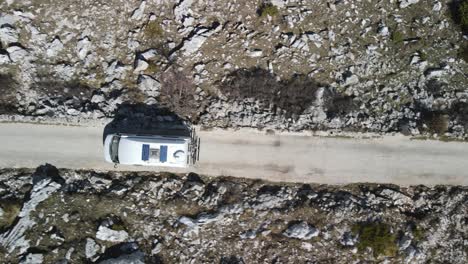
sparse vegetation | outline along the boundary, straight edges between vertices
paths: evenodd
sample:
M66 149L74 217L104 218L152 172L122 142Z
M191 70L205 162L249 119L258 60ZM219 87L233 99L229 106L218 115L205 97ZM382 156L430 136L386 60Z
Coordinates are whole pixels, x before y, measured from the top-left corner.
M8 114L15 113L16 111L16 105L17 101L16 96L16 84L12 75L8 74L0 74L0 114Z
M423 123L427 126L428 132L431 134L436 134L440 136L444 134L444 133L448 131L449 120L449 116L441 113L431 112L430 112L423 115L422 118Z
M188 73L171 68L162 74L161 79L161 86L160 101L164 107L166 107L181 117L189 118L193 122L197 120L199 116L199 112L196 100L195 102L196 87Z
M359 236L359 241L357 245L358 250L361 252L365 251L368 248L372 248L374 256L377 257L380 255L389 256L395 256L397 252L396 238L395 234L391 233L390 226L384 223L358 223L352 227L352 231L354 234Z
M404 35L399 31L396 31L396 30L392 32L391 36L391 40L392 40L394 44L398 44L403 43L404 39Z
M465 0L460 3L458 10L460 18L460 24L462 28L464 31L468 31L468 0Z
M286 115L290 117L301 114L316 98L316 94L319 84L309 77L302 75L297 75L288 80L282 81L277 81L276 76L266 70L257 68L245 69L238 70L230 74L227 79L220 84L220 89L222 93L232 100L243 100L249 98L253 98L259 100L263 107L268 108L274 112L281 111L286 111Z
M418 242L423 240L425 236L425 234L424 230L423 230L419 227L418 226L414 226L413 230L412 228L412 233L415 241L419 241Z
M149 40L155 40L160 39L163 35L163 30L159 22L155 20L148 22L148 23L144 29L144 36Z
M257 10L257 14L261 17L268 17L266 16L274 17L278 15L279 13L279 12L278 8L274 5L270 3L263 3Z
M20 202L16 200L2 200L4 201L0 201L0 208L3 212L3 213L0 217L0 231L1 231L7 228L14 222L20 211L22 206Z
M458 57L466 62L468 62L468 44L464 45L460 48L458 55Z

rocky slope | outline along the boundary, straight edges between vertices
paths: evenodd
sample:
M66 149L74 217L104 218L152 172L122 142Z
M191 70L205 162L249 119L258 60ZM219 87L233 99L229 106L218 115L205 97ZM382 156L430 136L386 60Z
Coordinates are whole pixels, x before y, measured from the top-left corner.
M195 174L181 175L149 173L131 173L58 170L51 165L38 167L36 171L6 169L0 170L0 260L11 263L245 263L466 263L468 259L467 199L468 189L464 187L446 186L429 187L421 186L402 188L395 186L360 184L339 187L321 185L279 184L231 178L207 178Z
M452 2L407 0L370 2L366 1L335 1L274 0L270 3L258 1L204 1L182 0L177 2L161 0L133 1L112 0L108 1L26 1L8 0L0 2L0 113L56 118L95 119L113 116L123 102L153 104L169 107L173 111L205 126L251 127L294 130L311 129L363 130L377 132L399 131L408 134L433 133L462 138L466 137L468 125L467 80L468 64L457 55L467 41L451 18Z

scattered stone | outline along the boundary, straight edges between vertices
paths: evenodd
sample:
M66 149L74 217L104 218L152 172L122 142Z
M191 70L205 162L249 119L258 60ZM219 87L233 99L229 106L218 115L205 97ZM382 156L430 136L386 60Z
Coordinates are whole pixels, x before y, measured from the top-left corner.
M310 239L319 235L319 230L318 230L314 227L310 225L306 222L302 221L303 222L296 223L289 226L283 233L286 237L293 238L301 239L302 240L306 240Z
M146 75L139 75L137 82L138 86L139 91L140 90L147 95L153 97L158 97L160 93L161 84L157 80L150 76Z
M11 43L18 43L19 41L19 35L15 28L8 24L5 24L0 26L0 38L1 42L4 46L8 46Z
M98 254L100 250L100 246L94 240L90 238L87 238L86 241L85 251L85 255L87 259L92 259Z
M128 238L128 234L125 230L121 230L117 231L102 225L101 226L100 225L96 234L96 238L100 240L112 242L123 242L127 240Z
M419 0L403 0L399 2L399 7L401 8L405 8L411 5L415 4L419 2Z
M78 40L76 48L76 50L78 57L82 60L84 60L88 54L91 48L91 42L88 36L86 36Z
M145 9L146 5L146 1L142 0L144 1L141 1L140 6L136 9L134 10L132 14L131 19L138 20L142 19Z

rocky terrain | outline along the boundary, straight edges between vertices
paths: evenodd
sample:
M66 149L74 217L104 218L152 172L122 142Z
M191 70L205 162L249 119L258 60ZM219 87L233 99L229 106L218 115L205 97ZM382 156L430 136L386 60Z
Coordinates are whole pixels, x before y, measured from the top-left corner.
M49 164L33 170L19 169L4 169L0 171L0 258L3 263L242 263L466 263L468 259L468 191L467 187L445 186L428 187L418 186L400 188L396 186L363 184L338 186L291 184L281 184L230 178L209 178L194 174L182 175L150 173L135 173L58 170Z
M329 1L273 0L269 2L237 0L233 1L154 0L140 1L76 1L29 1L8 0L0 2L0 112L4 119L13 116L34 116L38 119L61 118L73 120L111 117L126 104L142 104L166 107L180 116L207 127L251 127L297 131L307 129L385 132L400 132L413 135L428 134L464 139L468 136L468 94L466 89L468 65L463 59L467 38L458 24L453 11L461 1L398 0L394 1Z

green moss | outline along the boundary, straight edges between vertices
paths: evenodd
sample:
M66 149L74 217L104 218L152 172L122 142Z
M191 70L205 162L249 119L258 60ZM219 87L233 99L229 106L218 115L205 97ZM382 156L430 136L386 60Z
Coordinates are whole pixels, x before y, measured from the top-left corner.
M404 36L401 32L397 31L393 31L391 35L391 38L394 44L399 44L403 42L404 40Z
M258 8L257 13L260 17L265 17L269 16L274 17L278 15L279 13L279 12L278 8L270 3L264 3Z
M354 234L359 236L359 241L357 245L358 250L361 252L365 251L368 248L372 248L374 256L377 257L380 255L391 256L395 256L397 252L396 236L390 232L390 226L386 224L382 223L358 223L352 227L352 231Z

